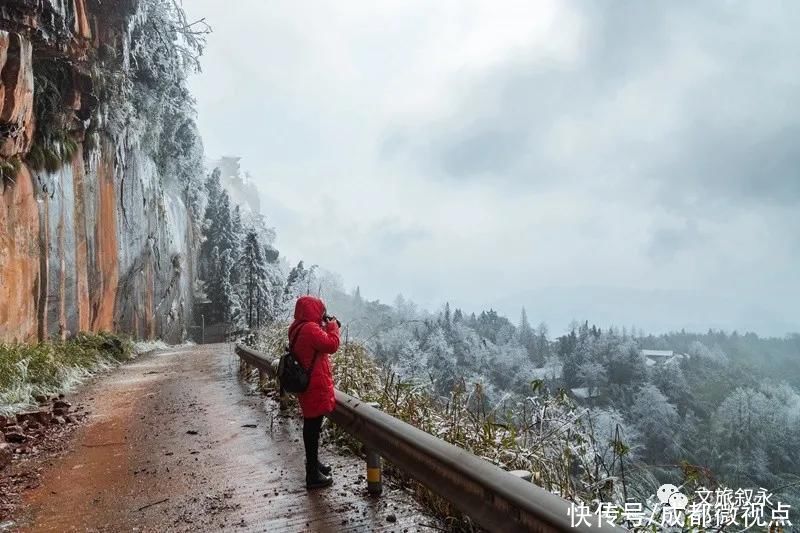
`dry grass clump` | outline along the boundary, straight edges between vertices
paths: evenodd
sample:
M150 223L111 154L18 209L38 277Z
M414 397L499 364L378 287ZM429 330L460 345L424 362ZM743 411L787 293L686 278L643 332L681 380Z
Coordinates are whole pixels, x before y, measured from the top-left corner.
M0 344L0 411L11 412L27 405L35 404L34 396L53 394L69 388L92 373L119 363L129 358L132 352L132 343L128 340L109 333L88 334L80 333L75 338L61 342L51 341L35 344L18 344L8 343Z

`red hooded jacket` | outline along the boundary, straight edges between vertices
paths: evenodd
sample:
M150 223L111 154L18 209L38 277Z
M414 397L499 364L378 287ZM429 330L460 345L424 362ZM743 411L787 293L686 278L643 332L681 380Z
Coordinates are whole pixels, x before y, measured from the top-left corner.
M293 352L299 363L306 369L310 368L313 358L316 353L316 361L311 372L308 389L297 395L304 418L314 418L331 413L335 407L334 386L329 355L337 352L340 342L339 326L333 320L322 326L325 305L321 299L310 296L302 296L297 300L294 315L294 322L290 325L288 334L293 347Z

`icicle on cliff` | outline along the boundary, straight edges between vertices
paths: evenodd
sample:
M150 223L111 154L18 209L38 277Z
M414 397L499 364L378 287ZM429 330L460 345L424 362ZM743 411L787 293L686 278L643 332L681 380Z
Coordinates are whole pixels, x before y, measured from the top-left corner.
M201 207L202 147L193 118L192 101L186 88L186 75L196 64L201 45L172 0L4 0L0 5L0 282L0 341L33 341L46 338L63 338L81 331L119 331L146 338L160 337L172 342L183 339L191 318L193 277L199 238L198 215Z

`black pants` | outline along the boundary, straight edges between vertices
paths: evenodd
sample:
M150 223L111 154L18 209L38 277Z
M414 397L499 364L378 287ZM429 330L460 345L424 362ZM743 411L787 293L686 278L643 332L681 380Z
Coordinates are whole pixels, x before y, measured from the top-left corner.
M307 470L313 469L317 469L318 459L319 437L324 416L313 418L304 418L303 431L303 438L305 449Z

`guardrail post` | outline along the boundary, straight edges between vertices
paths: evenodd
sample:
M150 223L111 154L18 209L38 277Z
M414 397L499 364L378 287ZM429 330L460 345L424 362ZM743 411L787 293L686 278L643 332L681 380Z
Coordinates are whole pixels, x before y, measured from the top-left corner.
M382 474L381 457L379 451L365 446L367 470L367 484L368 494L376 496L382 494ZM376 409L380 409L380 405L375 402L368 404Z

